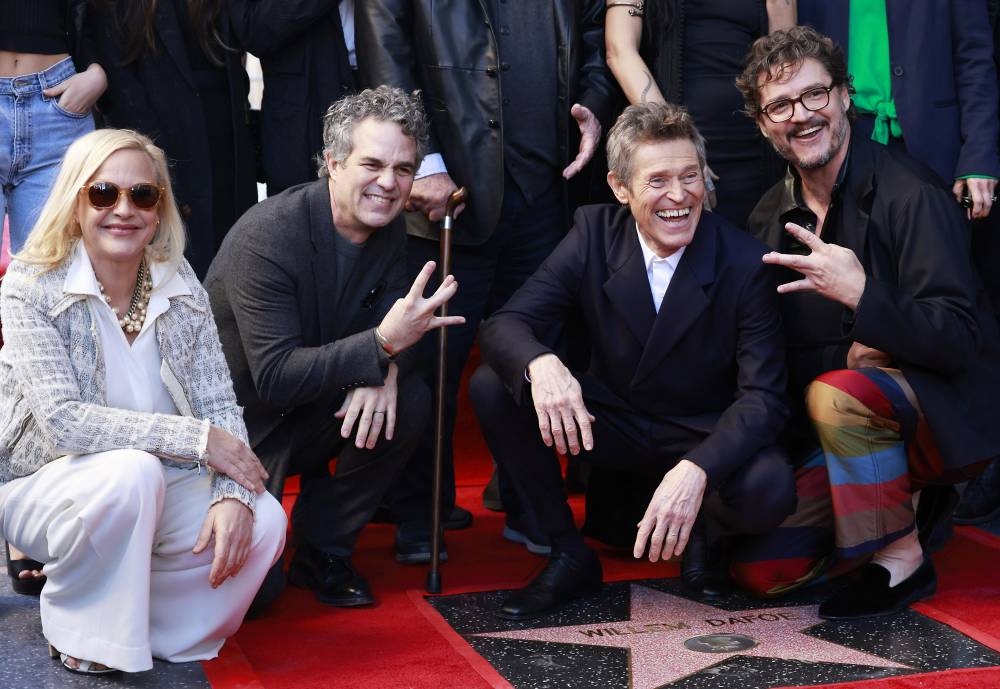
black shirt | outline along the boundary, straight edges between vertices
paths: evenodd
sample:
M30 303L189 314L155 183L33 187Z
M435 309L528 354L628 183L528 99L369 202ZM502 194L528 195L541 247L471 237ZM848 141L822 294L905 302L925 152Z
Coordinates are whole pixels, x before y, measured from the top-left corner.
M66 24L67 12L64 0L0 0L0 16L3 20L0 24L0 50L45 55L57 55L71 52Z

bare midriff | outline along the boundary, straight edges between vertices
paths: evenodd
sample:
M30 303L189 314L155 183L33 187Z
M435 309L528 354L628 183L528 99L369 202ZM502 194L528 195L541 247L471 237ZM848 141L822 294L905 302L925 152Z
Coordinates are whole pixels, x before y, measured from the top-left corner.
M49 55L24 53L0 50L0 78L10 78L43 71L68 57L68 53Z

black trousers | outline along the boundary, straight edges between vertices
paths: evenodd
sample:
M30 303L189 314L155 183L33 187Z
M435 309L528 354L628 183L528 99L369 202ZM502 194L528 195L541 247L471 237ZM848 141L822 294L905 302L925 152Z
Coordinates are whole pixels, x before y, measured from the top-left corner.
M342 420L333 416L343 402L343 396L299 408L281 425L253 449L269 472L281 462L288 462L288 474L301 473L301 489L292 512L292 524L297 535L321 551L340 557L350 556L360 531L368 522L389 487L411 456L419 438L427 426L430 414L430 392L421 377L412 375L398 379L398 389L395 432L392 441L387 441L382 434L373 450L355 448L356 426L350 438L341 438L340 431ZM329 460L336 455L337 459L333 475L328 470ZM270 486L280 500L282 486Z
M466 324L449 328L444 405L442 511L447 516L455 502L453 442L458 391L462 373L474 343L480 323L503 305L516 289L526 281L554 248L565 232L558 182L532 202L528 201L513 182L508 181L505 187L501 218L492 236L485 244L477 246L454 245L452 271L460 285L458 291L449 303L449 314L465 316ZM386 497L394 515L400 522L429 524L433 465L434 428L430 423L407 467ZM410 273L415 276L428 260L439 260L440 243L410 236L407 247L407 260ZM420 358L428 387L434 391L438 336L429 332L415 347ZM437 287L438 278L436 274L424 292L429 295ZM557 333L554 328L549 338L554 341Z
M538 431L537 416L531 403L518 406L494 371L483 365L472 377L470 392L485 438L496 460L545 535L549 536L558 549L560 543L581 539L568 504L558 461L553 449L545 446ZM775 527L795 509L796 498L793 472L784 450L775 445L762 449L706 496L703 506L712 522L728 534L763 533ZM638 412L606 406L585 398L589 411L597 419L593 425L594 449L581 456L597 465L613 466L622 470L666 473L692 448L705 439L706 433L662 419L653 419Z

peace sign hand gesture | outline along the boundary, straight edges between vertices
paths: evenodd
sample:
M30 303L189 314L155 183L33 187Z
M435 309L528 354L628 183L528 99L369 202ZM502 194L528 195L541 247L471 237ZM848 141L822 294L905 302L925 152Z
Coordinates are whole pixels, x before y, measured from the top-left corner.
M780 285L777 289L782 294L800 291L814 291L827 298L845 305L855 311L864 291L867 278L863 267L853 251L835 244L828 244L811 232L794 223L786 223L785 230L810 250L808 256L770 252L761 257L764 263L788 267L802 274L802 279Z

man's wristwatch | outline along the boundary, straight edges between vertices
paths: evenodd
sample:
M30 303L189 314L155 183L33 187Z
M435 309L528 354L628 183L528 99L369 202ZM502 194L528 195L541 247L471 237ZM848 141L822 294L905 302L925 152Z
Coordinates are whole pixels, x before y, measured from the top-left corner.
M374 335L378 345L387 355L390 360L394 359L397 353L392 344L379 330L377 325L374 330Z

